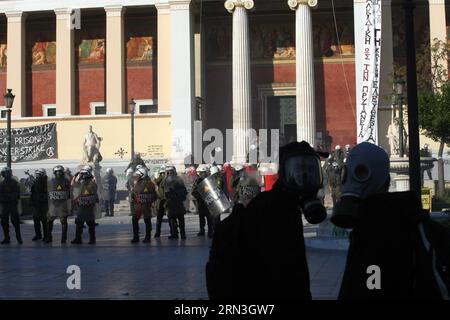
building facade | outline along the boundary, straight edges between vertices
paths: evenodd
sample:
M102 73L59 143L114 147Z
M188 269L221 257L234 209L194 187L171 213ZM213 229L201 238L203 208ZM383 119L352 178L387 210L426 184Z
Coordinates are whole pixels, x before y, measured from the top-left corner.
M110 0L92 1L82 0L50 1L22 0L0 0L0 93L11 87L16 96L13 109L13 129L49 123L57 123L57 160L77 162L82 158L82 141L89 125L102 138L101 153L106 162L122 162L129 159L131 151L129 100L133 97L137 104L135 118L135 150L146 159L165 159L180 164L194 151L194 128L216 128L223 132L227 129L280 129L280 144L296 139L304 139L329 151L337 145L356 144L354 19L353 8L361 0L319 0L315 7L314 1L298 0L283 1L267 0L197 0ZM400 1L383 0L383 20L381 74L381 97L378 122L379 144L389 151L387 132L393 116L391 99L393 67L405 64L404 12ZM417 4L415 12L416 41L418 50L435 38L447 41L447 30L450 25L445 0L429 0ZM239 137L235 137L233 153L240 162L247 149ZM436 152L437 145L422 136L422 143L428 142ZM5 125L3 108L0 103L2 114L1 124Z

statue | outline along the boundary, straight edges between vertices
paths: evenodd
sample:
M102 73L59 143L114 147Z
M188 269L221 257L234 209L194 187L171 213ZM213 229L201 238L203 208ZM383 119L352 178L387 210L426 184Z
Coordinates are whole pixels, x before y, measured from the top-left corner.
M102 159L102 157L99 151L101 144L102 138L98 136L95 132L92 131L92 127L90 124L89 129L89 130L84 139L83 144L83 163L92 163L96 165L100 164L99 163Z
M388 138L390 147L390 155L393 156L397 156L400 154L399 149L399 128L398 121L399 120L395 119L390 124L388 128L388 132L386 136Z

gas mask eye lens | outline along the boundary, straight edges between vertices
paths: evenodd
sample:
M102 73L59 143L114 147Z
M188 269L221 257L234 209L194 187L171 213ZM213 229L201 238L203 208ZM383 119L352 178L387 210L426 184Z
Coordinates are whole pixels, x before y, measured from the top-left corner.
M354 175L355 179L361 182L364 182L368 180L370 176L370 170L367 166L363 164L360 164L356 166L353 172L354 172Z

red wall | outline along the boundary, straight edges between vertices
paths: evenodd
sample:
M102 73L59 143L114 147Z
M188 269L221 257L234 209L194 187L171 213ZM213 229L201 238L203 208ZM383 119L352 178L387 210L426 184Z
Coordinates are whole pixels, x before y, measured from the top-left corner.
M127 67L126 71L127 91L127 103L131 98L138 99L152 99L157 96L157 92L156 79L154 82L154 78L156 75L156 68L151 66L147 66L143 67Z
M75 95L79 97L76 101L76 114L84 115L88 115L91 113L90 106L90 102L106 102L105 89L105 73L103 68L84 68L78 70L78 79L76 79L76 84Z
M47 71L34 71L26 74L27 80L26 86L27 98L27 116L43 116L42 104L56 104L56 74L55 70L49 70Z
M1 72L0 75L0 92L4 94L6 91L6 78L7 80L6 72ZM3 102L1 103L0 104L1 105L2 105L5 103Z

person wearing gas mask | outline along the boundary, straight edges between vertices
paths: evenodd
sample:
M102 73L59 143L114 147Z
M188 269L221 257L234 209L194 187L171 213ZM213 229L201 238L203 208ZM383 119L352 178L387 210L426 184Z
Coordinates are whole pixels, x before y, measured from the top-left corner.
M185 221L184 216L186 210L184 204L188 192L182 179L178 175L177 177L176 168L173 166L166 167L166 172L167 176L164 180L163 187L166 201L165 202L165 209L167 213L171 227L171 234L168 239L178 239L178 226L181 239L186 239L185 228Z
M71 190L71 182L67 176L67 172L63 166L58 165L53 168L54 177L48 181L47 187L49 208L48 213L48 237L44 239L44 242L49 243L53 241L52 234L55 219L59 218L61 225L61 243L64 244L67 242L67 236L68 226L67 217L72 213Z
M342 196L334 208L331 220L336 226L343 228L352 228L347 260L339 294L340 300L357 299L440 299L443 287L439 285L442 281L439 275L444 269L438 271L433 260L443 258L434 252L440 246L435 242L433 232L427 232L436 226L425 212L421 210L420 199L411 191L389 193L390 177L389 171L390 167L389 156L384 150L374 144L363 142L353 147L345 164L343 176ZM447 230L447 243L450 238ZM431 244L431 250L427 249Z
M196 171L197 171L198 177L194 182L192 190L192 194L196 200L197 204L197 209L199 217L199 223L200 229L197 236L205 236L205 226L207 222L208 228L208 237L212 239L213 233L213 219L205 202L201 196L197 189L198 185L206 178L208 177L208 168L202 165L198 167Z
M322 183L322 173L319 154L305 141L300 142L294 141L280 148L278 179L271 190L260 193L244 208L242 204L235 204L232 214L217 225L206 271L208 292L211 299L220 299L289 300L294 299L311 300L309 273L305 250L302 216L310 223L317 224L323 221L327 214L325 208L317 197L317 193ZM236 247L225 254L223 248L230 243L237 243ZM231 232L234 238L225 240ZM229 224L235 222L235 227Z
M117 180L115 176L112 168L106 168L106 175L101 179L102 185L102 197L105 210L105 216L114 217L114 204L116 196Z
M95 229L95 218L99 199L97 190L98 188L96 183L92 174L92 168L89 166L85 166L79 172L77 181L72 186L73 191L72 192L76 206L76 217L75 221L76 227L76 232L75 239L70 243L75 244L81 244L82 242L83 225L86 223L89 231L89 240L88 244L96 244Z
M134 206L134 211L132 219L133 233L133 238L130 242L135 243L139 242L139 221L142 216L144 219L146 229L145 237L142 243L149 243L151 240L151 233L152 227L151 223L152 211L152 205L156 198L156 192L154 184L148 175L148 170L144 167L140 167L134 174L135 180L132 191Z
M10 244L9 223L10 218L11 222L15 229L16 239L19 244L23 243L21 236L19 214L18 209L18 205L20 198L20 186L18 182L13 178L12 171L9 167L4 167L1 172L3 179L0 183L0 195L1 215L0 219L4 235L4 239L1 244Z
M47 221L48 205L47 182L47 175L45 169L36 169L35 172L35 178L31 187L31 202L34 208L33 215L33 220L35 232L35 235L32 239L32 241L36 241L42 239L42 233L43 233L44 240L48 238L48 226ZM42 226L42 231L44 232L41 232L41 224Z

